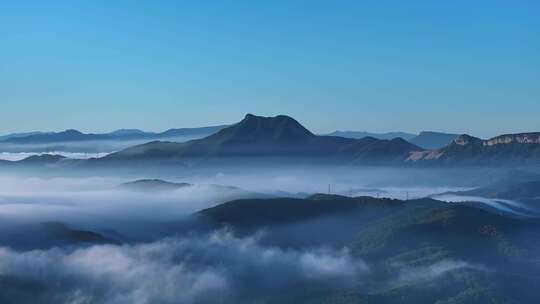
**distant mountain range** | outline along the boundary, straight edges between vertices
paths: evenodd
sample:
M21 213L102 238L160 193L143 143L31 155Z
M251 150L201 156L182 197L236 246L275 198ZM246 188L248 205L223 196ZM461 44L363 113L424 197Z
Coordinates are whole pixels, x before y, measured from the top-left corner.
M352 131L336 131L327 135L332 136L338 136L348 138L360 139L367 137L372 137L378 139L384 139L388 140L396 138L402 138L416 145L425 149L438 149L444 147L461 134L453 134L429 131L424 131L419 134L415 134L403 132L376 133Z
M396 132L378 133L374 133L362 131L335 131L329 134L325 134L328 136L335 136L349 138L359 139L367 137L372 137L377 139L381 139L390 140L396 138L401 138L409 141L413 138L417 136L417 134L408 133L404 132Z
M35 131L33 132L15 133L8 134L6 135L0 136L0 141L3 141L14 138L18 138L32 136L34 135L45 134L44 132Z
M319 136L312 133L292 118L287 116L263 117L248 114L242 121L205 138L182 143L154 142L132 147L106 156L102 160L177 160L181 161L193 158L256 157L266 156L271 157L301 157L305 158L316 157L328 159L338 159L360 164L459 165L499 165L540 163L540 133L505 135L486 140L464 135L459 136L442 148L433 150L425 150L400 138L385 140L368 137L360 139L353 139L334 136ZM440 133L423 133L423 138L435 135L440 138ZM454 135L445 134L450 138Z
M444 147L451 143L455 139L461 134L453 134L437 132L427 131L422 131L419 135L414 137L409 140L412 143L425 149L439 149Z
M249 114L239 123L226 127L221 126L204 128L170 130L153 136L173 136L218 131L206 137L185 142L155 141L133 146L103 157L79 162L88 165L134 164L149 163L188 163L195 160L233 160L244 161L248 158L254 158L310 160L315 160L319 163L335 161L345 164L416 166L441 166L456 165L463 166L492 165L499 166L540 164L540 133L528 133L503 135L486 140L466 135L460 135L442 148L428 150L398 137L390 140L367 137L357 139L334 136L315 135L289 116L262 117ZM94 140L116 137L123 138L139 138L148 134L138 130L118 130L107 135L99 134L83 134L73 129L63 132L45 135L39 134L10 139L14 141L35 142L46 140ZM40 164L73 163L75 161L56 156L41 155L19 161L20 164ZM424 132L410 141L420 138L451 138L455 135L430 132ZM4 165L11 162L3 161Z
M292 118L284 115L273 117L262 117L248 114L242 121L205 138L182 143L160 142L156 141L126 149L102 158L103 161L141 160L180 160L192 158L255 157L304 157L348 159L364 163L401 161L414 151L421 151L422 149L402 139L398 138L391 140L381 140L370 137L359 139L353 139L334 136L319 136L312 133Z
M158 179L143 179L124 183L119 186L122 188L128 190L146 192L163 192L172 191L187 187L192 186L191 184L187 183L180 183L170 182Z
M204 137L218 132L229 125L221 125L216 126L193 128L184 128L170 129L163 132L147 132L137 129L121 129L107 133L84 133L74 129L70 129L59 132L40 132L40 131L21 133L16 133L0 136L0 143L25 144L56 144L73 142L96 141L110 141L145 140L149 141L156 140L164 140L190 136L197 137ZM410 133L402 132L374 133L361 131L336 131L324 136L340 137L356 139L362 139L368 137L377 139L390 140L397 138L402 138L416 145L425 149L437 149L445 146L460 135L435 132L421 132L419 135Z
M60 132L50 132L46 133L42 132L16 133L7 135L0 137L0 142L19 144L45 144L69 142L94 141L111 140L145 140L172 139L176 137L189 136L193 136L202 137L210 135L226 127L226 125L215 126L194 128L186 128L170 129L160 133L148 132L136 129L122 129L107 133L97 134L87 133L83 133L77 130L71 129Z
M540 133L523 133L519 134L511 134L498 136L487 140L485 140L467 135L461 135L445 147L440 149L415 152L407 159L409 162L460 165L498 165L521 164L533 164L540 163Z

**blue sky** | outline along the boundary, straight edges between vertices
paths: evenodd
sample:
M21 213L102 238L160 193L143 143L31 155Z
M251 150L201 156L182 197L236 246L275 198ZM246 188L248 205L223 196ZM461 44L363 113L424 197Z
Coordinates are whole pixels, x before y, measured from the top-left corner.
M140 128L150 130L237 122L248 112L261 115L289 114L314 131L323 132L335 130L402 131L438 130L489 136L507 132L540 131L540 1L531 0L377 1L278 1L134 1L128 0L0 1L0 133L15 131L77 129L96 132L122 128Z

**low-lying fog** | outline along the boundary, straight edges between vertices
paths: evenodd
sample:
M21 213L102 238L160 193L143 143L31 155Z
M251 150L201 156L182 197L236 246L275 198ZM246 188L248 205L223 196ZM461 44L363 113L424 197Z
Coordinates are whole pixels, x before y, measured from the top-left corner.
M63 156L67 158L78 159L82 159L97 158L105 156L110 153L88 153L76 152L54 151L48 152L38 152L40 153L32 152L0 152L0 160L17 161L27 158L31 156L47 154L52 155L58 155Z
M405 199L424 197L435 194L464 189L463 187L436 185L396 185L380 182L374 183L365 175L340 172L294 170L286 173L270 172L262 174L246 173L222 173L164 178L168 181L189 183L193 186L180 188L174 191L140 192L120 187L122 183L144 178L147 176L113 177L56 177L0 176L0 216L4 221L31 222L36 223L40 222L57 221L88 229L112 229L127 236L142 238L151 236L161 224L180 220L200 210L238 198L273 197L295 196L304 197L314 193L330 193L354 196L362 195ZM152 178L162 177L153 174Z
M451 171L362 168L338 169L331 170L302 168L289 170L281 169L259 171L220 171L172 176L154 173L149 176L97 177L52 177L0 176L0 216L6 219L32 221L58 221L74 223L78 226L102 226L119 229L118 223L141 222L161 222L174 221L198 211L236 198L265 197L271 196L280 197L292 196L303 197L316 193L329 193L350 196L366 196L411 199L427 197L448 192L471 189L474 185L472 181L481 181L479 177L470 176L462 179L454 178L458 173ZM189 183L193 186L163 192L144 192L132 191L119 186L123 183L144 178L160 178L168 181Z
M487 198L476 196L461 195L449 194L441 194L432 196L434 199L451 203L457 203L472 202L485 205L498 211L506 214L510 214L523 217L540 217L540 209L531 207L530 205L520 202L516 200L500 199Z
M309 294L324 296L325 292L347 288L366 290L374 276L372 267L364 261L350 255L347 248L336 250L324 248L309 250L295 250L264 246L259 243L258 236L238 237L226 230L219 230L212 233L195 237L169 238L149 243L130 245L98 245L76 249L55 249L23 252L16 252L7 248L0 248L0 275L18 277L19 282L30 283L23 287L17 285L9 290L10 296L16 298L18 303L212 303L220 302L235 303L241 298L246 304L250 298L294 292L293 286L302 286L302 292L309 290ZM389 266L394 275L386 280L385 285L396 286L426 282L432 284L449 272L456 270L488 271L483 266L471 264L464 261L450 259L423 266L409 266L396 263Z
M132 241L122 244L51 248L42 250L17 250L8 246L0 247L0 277L15 277L26 285L7 285L11 296L8 300L16 299L18 303L215 303L216 296L234 303L236 298L245 299L253 295L274 294L293 286L305 286L313 289L313 293L350 286L361 289L375 273L370 262L352 257L348 248L281 248L259 242L264 231L248 236L237 236L227 229L207 232L199 235L168 235L162 229L165 225L182 219L200 210L237 198L279 196L293 196L300 197L319 192L357 196L363 195L398 198L418 198L453 191L469 189L474 185L470 180L482 180L476 177L468 177L469 181L454 178L456 171L440 177L440 171L402 171L391 169L356 168L333 170L304 169L295 170L239 171L223 171L201 174L163 175L110 177L54 177L0 176L0 216L2 229L53 221L66 223L71 227L99 232L111 231ZM393 275L383 284L398 285L434 280L455 269L486 271L485 267L458 260L444 260L430 264L414 267L399 264L391 265ZM185 182L193 185L172 191L135 191L119 186L123 183L144 178L160 178L173 182Z
M58 178L48 179L0 177L0 218L9 221L33 223L55 221L67 223L79 228L94 229L111 229L131 237L148 237L147 233L161 224L167 222L177 221L197 211L214 205L245 196L245 192L239 189L200 184L172 191L158 192L145 192L123 189L120 185L128 180L113 178L103 178L99 177L85 178Z
M130 147L146 143L151 140L147 139L135 139L133 140L96 140L86 141L64 142L42 143L16 143L0 142L0 159L13 160L18 160L25 156L46 153L62 154L67 157L80 158L89 158L85 155L94 155L90 157L98 155L104 155ZM158 139L164 141L183 142L195 139L201 138L203 135L188 135Z

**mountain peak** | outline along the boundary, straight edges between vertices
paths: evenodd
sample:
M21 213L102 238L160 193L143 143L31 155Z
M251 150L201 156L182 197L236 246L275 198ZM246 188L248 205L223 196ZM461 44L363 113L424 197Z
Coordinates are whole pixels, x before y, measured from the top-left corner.
M248 113L241 122L246 121L287 121L296 124L300 125L300 123L293 118L289 116L285 115L281 115L271 116L270 117L254 115L255 114Z
M314 137L315 135L304 127L294 119L285 115L281 115L270 117L257 116L252 114L247 114L243 120L238 123L215 134L216 137L229 141L244 142L244 143L251 142L265 141L280 142L293 142Z
M471 136L467 134L463 134L454 139L453 144L459 145L463 146L471 144L477 144L482 142L483 141L479 138Z
M127 129L123 128L125 129L120 129L113 131L108 134L113 135L120 136L125 135L142 134L146 133L144 131L137 129Z
M120 187L130 190L143 191L169 191L178 190L178 189L191 186L191 184L185 183L180 183L170 182L158 179L140 179L142 180L137 180L121 184Z
M64 134L77 135L83 135L83 133L75 129L68 129L62 132L60 132L60 134Z
M190 158L242 156L257 157L302 157L309 158L325 156L335 160L342 159L353 159L358 162L392 162L405 159L411 152L422 149L401 139L387 140L381 140L373 138L354 139L331 136L317 136L311 132L294 119L285 115L266 117L247 114L242 121L225 128L214 134L204 138L190 141L182 144L174 143L152 143L141 145L109 155L105 159L133 159L137 158L187 160Z
M26 158L25 158L19 162L24 163L52 163L60 161L65 159L67 158L61 155L51 154L42 154L40 155L33 155Z
M428 136L443 134L447 134L446 133L433 131L421 131L419 134L419 135Z

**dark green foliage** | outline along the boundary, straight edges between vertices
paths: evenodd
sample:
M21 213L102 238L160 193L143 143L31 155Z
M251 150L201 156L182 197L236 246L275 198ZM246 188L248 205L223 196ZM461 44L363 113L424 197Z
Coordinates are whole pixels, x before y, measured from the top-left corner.
M265 227L270 234L286 230L286 235L300 235L299 230L308 225L314 239L327 237L322 243L330 244L333 236L324 236L323 230L332 229L324 219L329 218L353 231L349 233L338 232L348 237L342 244L350 249L353 256L369 262L371 274L357 283L355 287L346 287L342 290L315 291L293 286L283 295L261 299L252 303L373 303L405 303L473 304L480 303L531 303L540 299L540 293L535 291L540 285L540 263L538 259L540 226L538 220L514 218L463 204L449 204L429 199L405 201L361 197L353 198L330 195L316 195L305 199L270 199L233 201L202 211L197 215L219 225L224 224L241 229L247 227ZM357 225L347 224L352 218L356 218ZM304 243L308 247L317 244L313 241Z

